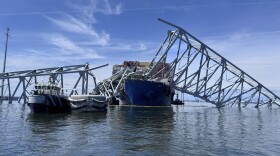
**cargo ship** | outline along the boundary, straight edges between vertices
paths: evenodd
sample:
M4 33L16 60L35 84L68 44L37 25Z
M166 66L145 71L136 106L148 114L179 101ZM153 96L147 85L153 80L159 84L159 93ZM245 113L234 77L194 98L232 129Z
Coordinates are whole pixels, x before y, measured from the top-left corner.
M171 106L171 102L173 97L171 85L168 82L163 76L166 73L158 72L159 70L164 72L168 70L161 70L164 68L168 67L168 64L161 65L161 67L158 67L154 72L156 73L154 79L146 79L143 75L144 71L148 68L149 62L126 61L121 65L117 65L113 66L113 74L118 72L118 70L125 69L131 69L134 71L123 80L122 84L121 93L119 97L119 101L121 105L125 105L146 106Z
M170 86L165 84L161 82L150 81L146 80L129 79L125 79L124 82L123 94L121 100L121 104L126 105L148 106L170 106L171 104L171 90Z

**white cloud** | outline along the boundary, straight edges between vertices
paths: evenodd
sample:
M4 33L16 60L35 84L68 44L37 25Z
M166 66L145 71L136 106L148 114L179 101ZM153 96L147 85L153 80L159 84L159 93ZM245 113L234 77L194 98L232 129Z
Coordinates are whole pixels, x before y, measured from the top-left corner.
M90 35L97 37L98 37L98 35L96 31L88 24L72 16L68 15L64 15L64 18L59 19L55 18L53 18L46 16L46 18L52 22L54 24L60 27L62 30L74 33L76 33Z
M246 34L234 33L236 34L230 35L230 38L228 39L233 40L241 40L247 37L250 37L250 34Z
M60 34L54 34L52 35L48 35L49 43L59 48L64 51L76 51L76 53L80 53L84 50L83 49L77 46L71 41L67 38L63 36Z
M81 47L77 45L72 41L68 38L64 36L61 34L53 34L49 35L46 35L47 41L58 49L56 50L58 51L62 54L71 56L70 57L70 60L79 59L97 59L104 58L104 56L102 56L96 53L93 49L84 47ZM72 57L74 58L71 58Z
M97 14L112 15L118 15L122 13L122 5L118 3L119 4L114 4L110 1L106 0L91 0L88 5L83 5L71 4L71 7L79 11L81 11L80 14L70 15L65 14L59 17L53 17L47 16L46 18L53 24L65 32L59 32L62 34L60 36L56 35L57 36L48 37L49 43L57 48L61 49L64 53L74 54L74 51L79 51L84 53L84 56L87 56L91 58L103 58L97 52L109 54L109 52L143 52L138 54L140 55L144 52L147 52L154 48L154 45L151 46L148 42L134 41L119 39L114 39L114 41L111 41L111 35L104 30L98 30L94 27L97 20L96 21ZM73 42L73 37L75 37L75 42ZM93 18L93 21L89 20Z
M116 4L111 1L105 0L92 0L86 5L80 5L76 3L71 3L69 4L71 8L75 9L76 11L81 13L81 15L82 16L78 17L84 21L86 21L89 23L97 23L96 14L99 13L106 15L120 15L123 11L122 6L120 3L116 3Z
M53 48L52 50L48 49L39 51L35 49L25 49L20 53L15 54L9 56L9 61L7 65L7 72L23 70L28 70L32 69L45 68L59 66L61 66L79 64L83 64L87 62L94 63L96 59L103 58L103 57L97 54L93 51L88 51L82 54L78 54L66 55L63 52L62 54L59 48Z
M142 50L147 50L147 46L143 43L140 43L140 45L139 49Z
M88 41L90 41L92 45L105 46L109 44L110 40L110 34L109 34L103 30L100 31L100 32L93 27L95 22L97 22L96 17L96 13L101 13L105 15L118 15L122 13L122 6L121 4L117 4L113 5L110 1L106 0L91 0L89 4L85 5L70 4L71 7L77 10L81 14L76 14L76 16L65 14L63 16L59 17L60 18L56 17L45 16L47 19L64 31L77 34L79 35L83 35L87 37Z
M90 25L92 24L87 23L84 21L82 21L75 17L69 15L65 15L64 18L58 19L49 17L45 17L49 20L63 30L71 33L75 33L81 35L85 35L89 37L93 44L94 43L96 45L104 46L108 44L110 40L110 35L104 31L103 31L99 33Z
M112 1L106 0L91 0L89 5L85 6L79 6L73 7L79 10L85 10L84 13L86 15L89 17L94 17L92 16L96 13L102 13L106 15L118 15L122 13L122 5L120 3L116 4L112 4Z
M145 43L142 42L138 43L118 43L112 44L108 46L104 47L103 48L107 50L120 51L126 52L128 51L132 52L133 51L146 51L148 49L148 45L147 44L149 43Z
M44 51L37 52L36 49L26 49L25 56L28 52L28 61L35 59L34 65L37 61L41 64L46 67L48 63L61 65L66 64L76 64L76 62L86 61L93 59L101 59L106 57L97 53L95 49L99 47L105 47L110 46L110 34L103 30L98 30L93 26L97 22L96 18L96 14L99 13L106 15L117 15L121 14L122 10L121 4L112 4L112 2L105 0L91 0L89 4L85 5L70 4L70 7L76 10L76 14L72 15L64 13L59 16L46 16L44 17L61 30L55 33L45 34L41 35L48 47L43 50ZM14 56L15 66L20 66L19 64L24 62L15 58L21 58L17 55L18 56ZM91 43L89 44L82 44L84 43ZM29 68L27 65L25 68Z

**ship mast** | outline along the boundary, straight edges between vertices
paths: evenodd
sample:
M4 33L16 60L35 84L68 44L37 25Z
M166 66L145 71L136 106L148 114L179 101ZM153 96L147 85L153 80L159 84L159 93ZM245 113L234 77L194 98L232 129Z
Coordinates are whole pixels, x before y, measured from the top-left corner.
M3 77L5 73L6 64L6 60L7 50L8 44L9 32L9 28L7 28L6 37L6 41L5 52L3 64ZM1 92L1 102L3 98L4 88L4 79L2 79L2 84L1 89L2 87Z

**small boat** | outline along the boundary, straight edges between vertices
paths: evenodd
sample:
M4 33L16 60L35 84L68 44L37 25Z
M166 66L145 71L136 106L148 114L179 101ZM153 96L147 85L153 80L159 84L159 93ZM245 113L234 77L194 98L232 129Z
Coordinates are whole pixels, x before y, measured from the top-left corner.
M172 101L172 104L175 105L184 105L184 102L181 102L183 101L178 98L178 92L176 95L176 99Z
M176 99L171 103L174 105L184 105L184 104L181 100L177 99Z
M102 112L107 110L107 108L109 100L106 96L96 95L71 95L68 99L70 103L72 110L78 112Z
M61 95L60 92L61 88L57 86L57 85L50 82L46 83L39 83L35 84L34 88L33 93L32 95L28 97L28 105L31 110L31 113L66 113L71 112L72 109L70 104L66 96Z

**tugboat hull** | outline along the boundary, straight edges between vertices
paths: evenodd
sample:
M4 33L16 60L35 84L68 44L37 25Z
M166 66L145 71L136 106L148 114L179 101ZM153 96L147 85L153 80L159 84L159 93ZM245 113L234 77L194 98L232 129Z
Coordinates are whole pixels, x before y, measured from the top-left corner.
M67 113L72 111L70 110L72 110L70 105L66 98L62 97L64 96L59 96L43 94L44 95L33 95L29 97L28 102L28 106L30 107L31 113Z
M152 81L142 80L127 79L125 80L124 81L124 95L120 98L121 102L121 104L126 105L149 106L171 106L171 90L170 86L160 82L156 82Z

